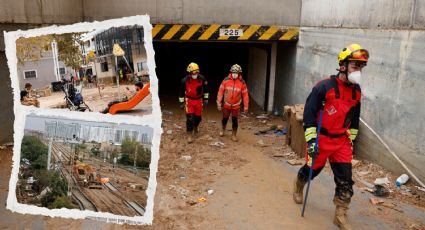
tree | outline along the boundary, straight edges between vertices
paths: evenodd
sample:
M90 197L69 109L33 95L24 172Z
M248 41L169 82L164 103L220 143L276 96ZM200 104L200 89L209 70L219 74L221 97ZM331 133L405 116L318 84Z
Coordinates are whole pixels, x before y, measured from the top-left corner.
M26 38L21 38L17 39L16 44L16 53L18 61L18 64L23 64L25 60L26 61L30 61L32 60L34 61L38 60L42 57L43 57L45 51L47 51L51 49L51 44L53 37L50 35L44 35L42 36Z
M129 165L133 165L134 163L134 154L136 150L136 145L137 147L136 164L136 166L141 167L148 168L150 163L151 157L151 152L149 149L145 148L138 142L127 138L127 139L123 140L121 148L122 156L120 160L121 165L122 164Z
M54 37L57 42L59 56L59 60L63 61L65 65L70 67L75 70L77 70L81 67L82 63L82 54L80 50L81 38L81 33L69 33L65 34L59 35L54 36Z
M32 136L24 136L22 141L21 150L21 154L22 158L26 158L27 159L31 162L36 161L40 156L45 155L47 156L48 151L48 147L37 138L38 137ZM44 163L47 164L47 161Z
M67 33L58 35L55 34L51 35L45 35L36 37L24 38L19 38L16 42L16 48L18 63L22 65L25 61L36 61L43 57L45 52L51 50L51 43L56 39L58 50L58 56L59 60L63 61L65 65L74 69L74 70L78 70L82 64L82 54L80 50L81 38L81 33Z

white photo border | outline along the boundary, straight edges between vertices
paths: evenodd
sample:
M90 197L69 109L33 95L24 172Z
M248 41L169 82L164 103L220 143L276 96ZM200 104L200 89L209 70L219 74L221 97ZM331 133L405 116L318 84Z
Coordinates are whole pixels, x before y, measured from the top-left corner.
M154 51L152 41L152 28L149 15L139 15L102 21L87 22L61 26L52 26L22 31L4 32L7 60L10 73L14 104L14 113L15 117L14 126L14 136L13 163L9 186L9 190L6 208L14 212L25 214L44 215L52 217L58 217L78 219L94 219L111 223L141 225L146 224L152 224L153 220L153 215L154 199L157 185L156 176L158 167L160 139L163 131L161 126L162 118L158 92L158 79L155 71L155 67ZM147 201L146 210L144 215L131 217L127 216L122 216L109 213L84 210L60 209L49 209L32 205L22 204L17 202L16 193L16 186L19 172L21 144L24 133L25 122L27 114L45 116L69 118L78 120L93 121L106 121L109 123L143 125L153 128L153 132L151 152L150 174L149 178L148 187L146 191L147 197ZM95 29L106 29L114 27L128 26L139 25L143 26L144 34L144 40L150 77L152 101L152 114L141 116L134 116L122 115L116 116L92 112L86 113L55 109L40 109L33 107L22 106L20 101L16 51L16 39L23 37L35 37L50 34L59 34L77 32L86 32Z

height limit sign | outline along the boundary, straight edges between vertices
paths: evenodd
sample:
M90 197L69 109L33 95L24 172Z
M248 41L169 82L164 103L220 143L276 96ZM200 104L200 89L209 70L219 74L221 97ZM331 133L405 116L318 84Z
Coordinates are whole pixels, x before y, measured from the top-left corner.
M227 28L229 29L220 29L219 34L221 36L238 37L243 36L243 29L233 29Z

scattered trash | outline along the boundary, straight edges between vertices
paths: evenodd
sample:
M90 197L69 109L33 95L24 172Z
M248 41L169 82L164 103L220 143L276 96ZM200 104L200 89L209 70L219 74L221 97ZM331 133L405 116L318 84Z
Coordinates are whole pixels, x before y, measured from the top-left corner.
M188 161L189 161L193 158L192 157L188 155L183 155L185 156L181 156L181 159Z
M381 204L385 202L384 200L379 198L372 197L371 196L370 201L373 205Z
M223 147L226 145L222 142L218 141L217 142L211 143L210 146Z
M188 178L184 175L179 175L179 177L182 181L183 180Z
M217 123L217 121L213 120L208 121L211 123Z
M272 156L274 157L285 157L286 155L281 153L277 153Z
M164 115L168 115L172 116L174 113L171 111L166 110L162 110L162 114Z
M366 187L362 188L363 190L368 192L373 193L374 191L374 189Z
M263 147L267 147L268 145L267 146L263 140L260 140L256 143L260 146Z
M193 201L187 201L187 205L188 204L192 206L196 204L198 202L191 200Z
M370 172L368 171L360 171L356 173L360 176L365 176L370 174Z
M389 189L382 185L375 185L375 189L372 194L379 197L388 197L390 193Z
M211 189L207 191L208 195L212 195L214 192L215 191Z
M6 146L2 146L4 145L0 146L0 150L2 150L6 149Z
M182 129L182 126L180 126L176 124L174 124L174 127L177 129Z
M259 119L268 119L268 116L266 115L260 115L255 118Z
M266 130L262 130L254 133L254 135L262 135L266 136L267 135L272 135L274 134L278 136L282 136L288 133L287 129L277 129L271 130L273 129L268 129Z
M290 159L292 160L287 160L287 162L291 165L301 165L305 162L303 160L295 159Z
M200 199L199 197L197 201L200 203L206 202L207 199L203 197L200 197Z
M424 187L416 186L415 186L417 189L423 192L425 192L425 188Z
M397 178L396 182L396 186L399 187L404 184L409 180L409 176L407 174L403 174Z
M172 135L173 131L174 130L167 130L167 132L165 132L169 135Z
M12 142L7 142L9 143L5 143L4 146L9 147L11 147L15 144Z
M390 183L389 179L386 177L384 178L376 178L374 182L375 185L389 185Z

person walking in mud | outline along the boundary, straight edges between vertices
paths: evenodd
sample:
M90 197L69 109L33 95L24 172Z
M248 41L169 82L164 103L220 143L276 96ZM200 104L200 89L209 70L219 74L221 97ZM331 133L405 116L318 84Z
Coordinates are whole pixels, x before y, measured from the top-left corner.
M222 122L222 127L220 131L220 136L223 137L226 129L226 126L230 116L232 116L232 135L231 139L236 142L238 140L236 136L238 127L238 120L240 113L240 109L242 101L244 105L244 112L247 113L248 112L249 100L248 92L246 84L242 77L242 69L237 63L231 67L229 75L223 80L220 86L219 91L217 97L217 107L220 112L221 110L223 115Z
M186 115L186 128L188 136L187 139L188 143L193 143L193 136L198 134L199 130L199 124L201 123L202 117L203 106L207 106L209 97L208 90L208 85L207 81L204 76L200 74L200 70L197 64L192 62L188 65L187 69L188 75L182 79L181 84L179 96L180 108L185 109Z
M360 82L362 70L367 64L369 57L368 51L357 44L351 44L345 48L339 53L338 58L339 66L338 73L318 82L313 88L306 101L303 120L304 121L305 139L307 144L306 153L306 163L299 171L294 183L293 200L299 204L303 203L303 189L308 180L310 168L312 166L312 179L317 176L326 164L327 159L329 159L334 178L336 185L335 193L333 201L336 206L334 222L341 229L352 229L347 218L347 214L353 193L352 166L352 160L353 142L357 136L360 117L360 105L361 93ZM316 127L321 123L320 130ZM314 165L311 164L314 157Z

